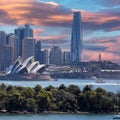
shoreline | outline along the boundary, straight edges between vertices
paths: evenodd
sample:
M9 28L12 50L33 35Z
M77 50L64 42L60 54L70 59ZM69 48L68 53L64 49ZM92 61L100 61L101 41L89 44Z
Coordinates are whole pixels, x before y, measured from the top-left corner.
M51 111L47 111L39 112L35 112L21 111L13 111L11 112L0 112L0 114L1 114L5 115L3 114L10 115L14 115L12 114L20 115L29 114L27 115L32 114L75 114L82 115L95 114L102 114L100 115L105 114L111 114L109 115L114 114L115 115L117 114L113 112L111 113L103 113L89 112L78 112L80 111L74 112L65 112Z

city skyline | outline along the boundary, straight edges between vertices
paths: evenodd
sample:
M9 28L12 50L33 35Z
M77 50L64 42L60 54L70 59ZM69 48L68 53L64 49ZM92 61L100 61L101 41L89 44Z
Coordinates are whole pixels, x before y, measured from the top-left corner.
M27 23L28 23L32 24L32 28L34 29L35 38L42 41L44 49L45 48L50 48L55 45L58 45L64 49L70 50L71 31L72 25L72 16L74 11L79 10L81 11L81 15L83 24L83 54L82 59L83 61L90 60L98 60L98 56L100 52L101 54L101 58L104 60L110 60L112 61L120 64L120 11L120 0L114 1L116 0L109 0L109 4L107 0L94 0L94 2L91 0L87 0L83 1L79 0L64 0L66 1L58 0L45 0L9 0L9 2L6 0L1 0L0 2L1 6L0 11L0 31L4 31L8 33L14 32L14 29L18 28L18 26L22 26Z

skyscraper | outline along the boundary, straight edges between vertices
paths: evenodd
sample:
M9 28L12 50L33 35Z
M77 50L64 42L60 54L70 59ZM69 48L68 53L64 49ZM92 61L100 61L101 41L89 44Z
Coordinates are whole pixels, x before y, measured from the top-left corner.
M35 60L40 62L41 63L42 62L41 57L42 56L41 53L41 41L37 41L37 43L35 45Z
M72 27L71 43L71 63L76 65L80 62L81 62L82 47L82 25L81 27L82 23L81 20L81 16L80 12L74 12L73 20Z
M0 45L4 46L6 43L6 33L4 31L0 31Z
M47 49L46 48L43 52L43 64L44 64L48 65L49 63L49 53Z
M33 37L33 31L30 26L29 24L25 24L25 26L24 27L20 27L16 29L15 30L15 34L18 36L19 40L19 44L20 42L19 47L19 56L22 56L22 40L26 37Z
M50 51L50 57L49 58L50 62L49 60L50 64L61 65L62 63L62 52L60 47L58 46L54 46Z
M34 39L31 37L27 37L23 39L22 45L23 49L22 50L22 54L23 60L24 60L31 56L35 56L35 39Z
M68 65L66 64L70 64L70 52L64 51L63 56L63 64Z
M9 65L11 65L12 52L12 48L10 46L4 45L6 46L0 46L0 71L4 71L8 66L9 68Z
M17 36L16 35L12 35L9 37L9 41L8 42L10 47L12 47L12 62L13 64L18 57L19 56L18 53L19 40Z

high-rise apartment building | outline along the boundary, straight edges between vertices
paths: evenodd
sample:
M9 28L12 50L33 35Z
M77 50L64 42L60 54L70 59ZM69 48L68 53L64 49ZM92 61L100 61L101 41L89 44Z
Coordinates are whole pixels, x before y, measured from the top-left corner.
M81 20L81 16L80 12L74 12L73 21L72 28L71 43L71 63L76 65L80 62L81 62L82 47L82 25L81 27L82 23Z
M20 27L16 29L15 30L15 34L18 36L19 40L19 56L22 56L22 42L25 37L33 37L33 31L30 26L29 24L25 24L25 26L24 27Z
M12 35L9 37L9 41L8 42L10 47L12 47L12 62L13 64L18 57L19 56L18 53L19 40L17 36L16 35Z
M49 63L51 64L60 65L62 64L62 52L60 47L58 46L54 46L50 51Z
M23 60L24 60L31 56L35 56L35 39L34 39L31 37L27 37L23 39L22 46L22 56Z

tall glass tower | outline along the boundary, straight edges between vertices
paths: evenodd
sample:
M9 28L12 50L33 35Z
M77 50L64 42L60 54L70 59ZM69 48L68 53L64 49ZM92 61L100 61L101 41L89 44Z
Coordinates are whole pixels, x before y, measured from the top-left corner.
M81 62L82 47L82 28L81 24L82 26L81 19L81 13L79 12L74 12L73 20L72 29L71 44L71 63L76 65L80 62Z

